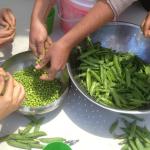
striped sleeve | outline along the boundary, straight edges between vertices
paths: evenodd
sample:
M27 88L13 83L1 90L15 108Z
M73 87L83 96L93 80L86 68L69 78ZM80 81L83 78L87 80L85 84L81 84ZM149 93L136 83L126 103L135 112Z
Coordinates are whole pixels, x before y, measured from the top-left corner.
M115 16L114 18L117 18L121 13L133 3L138 0L107 0L107 2L110 6L112 9L114 13L114 17Z

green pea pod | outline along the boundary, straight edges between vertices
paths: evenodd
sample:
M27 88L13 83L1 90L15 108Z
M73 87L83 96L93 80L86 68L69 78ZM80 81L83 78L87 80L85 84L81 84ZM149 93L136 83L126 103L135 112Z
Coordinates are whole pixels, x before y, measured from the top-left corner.
M115 55L114 54L113 59L114 65L119 75L121 76L121 71L122 73L121 68L121 66L120 68L118 57Z
M30 144L30 143L34 144L38 144L39 142L33 139L28 139L24 140L15 140L18 142L26 144Z
M66 139L59 137L56 137L52 138L41 138L37 140L40 140L40 142L45 143L58 142L65 142L66 140Z
M115 89L111 89L111 93L113 98L116 105L117 106L121 108L121 104L120 97L116 91Z
M95 50L88 51L79 56L78 59L81 60L93 54L95 54L95 52L99 51L95 49Z
M111 134L115 131L117 127L119 122L118 121L117 119L114 123L113 122L109 130Z
M40 130L40 127L44 119L44 117L43 117L39 119L38 118L36 125L35 123L34 132L36 132Z
M86 38L87 44L88 45L90 46L90 48L94 49L94 45L91 38L89 36Z
M139 150L136 146L134 141L130 140L129 139L129 144L132 150Z
M130 87L131 85L131 76L129 71L126 67L125 69L126 79L127 86Z
M90 71L91 75L98 81L101 82L99 75L95 72L91 70Z
M136 146L138 150L143 150L144 149L144 145L141 143L140 139L136 138L135 140Z
M29 145L31 148L42 149L46 146L45 145L39 144L30 143Z
M125 117L133 119L139 121L144 121L144 119L134 115L124 114L119 114Z
M103 67L103 66L100 65L100 76L102 83L104 83L105 75L105 71Z
M135 137L136 129L136 121L133 121L131 124L131 128L130 126L131 130L130 135L131 138Z
M94 93L97 85L97 82L94 81L91 86L90 90L90 94L92 97Z
M7 143L8 145L18 148L29 150L31 150L30 146L28 144L24 144L16 141L14 140L8 140Z
M26 140L30 138L26 137L26 135L13 134L11 134L10 136L9 134L9 139L18 140Z
M42 131L37 131L39 132L29 133L24 136L27 138L37 138L42 136L46 136L47 134L46 133Z
M21 131L20 130L20 134L25 134L30 132L34 124L35 123L31 122L26 126L26 128Z
M91 80L90 70L88 68L86 76L86 83L87 89L89 92L92 84L92 80L91 82L92 78Z
M82 60L84 63L93 67L99 68L99 65L94 63L90 62L89 61L84 59L85 60Z

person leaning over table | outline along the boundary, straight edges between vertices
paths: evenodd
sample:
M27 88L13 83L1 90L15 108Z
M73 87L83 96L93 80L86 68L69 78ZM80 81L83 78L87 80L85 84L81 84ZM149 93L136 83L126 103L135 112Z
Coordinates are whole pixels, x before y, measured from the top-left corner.
M64 69L64 68L69 56L72 49L74 47L88 35L104 25L108 22L114 20L129 6L134 2L138 0L99 0L93 7L85 17L68 32L61 38L57 41L52 43L50 38L48 36L44 23L48 13L53 6L56 2L56 0L35 0L34 7L32 13L31 19L30 34L30 47L33 51L36 56L40 57L41 60L39 64L36 65L36 68L39 69L43 67L48 63L49 63L50 61L51 65L48 72L48 76L43 74L40 78L44 80L53 80L55 76L58 71ZM43 52L44 46L46 42L48 42L50 46L48 48L45 55Z
M22 85L14 80L12 76L7 72L4 71L3 68L0 68L0 120L1 120L16 110L17 110L21 103L24 98L25 93ZM0 46L2 46L8 43L13 41L15 34L15 29L16 23L15 18L11 10L6 8L4 9L0 9L0 27L1 25L0 32Z

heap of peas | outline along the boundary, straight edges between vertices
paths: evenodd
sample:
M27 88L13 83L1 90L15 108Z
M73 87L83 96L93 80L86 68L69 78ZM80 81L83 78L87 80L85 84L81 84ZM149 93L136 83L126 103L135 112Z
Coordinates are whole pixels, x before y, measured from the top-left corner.
M25 106L35 107L44 106L53 102L59 98L61 94L62 90L62 86L60 81L57 79L56 79L52 81L44 81L39 79L40 75L44 72L40 70L40 71L35 69L34 66L30 66L20 71L18 71L13 74L14 78L24 86L26 94L25 99L25 100L22 105Z

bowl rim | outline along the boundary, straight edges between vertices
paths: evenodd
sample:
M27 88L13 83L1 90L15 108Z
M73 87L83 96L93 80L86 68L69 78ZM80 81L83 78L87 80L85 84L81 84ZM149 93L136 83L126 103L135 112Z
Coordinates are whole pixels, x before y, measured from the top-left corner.
M108 110L119 113L128 114L149 114L150 112L150 110L130 110L120 109L112 108L108 106L103 105L103 104L98 103L92 99L95 99L89 95L85 90L81 88L80 84L78 83L76 79L75 80L73 74L70 63L68 61L67 66L67 68L69 76L71 80L75 86L79 91L81 93L85 96L86 100L87 99L98 106L100 106L100 107L105 109ZM118 22L111 22L105 25L108 25L106 26L113 25L125 25L137 28L138 30L140 27L138 25L131 23L120 21L116 21Z

